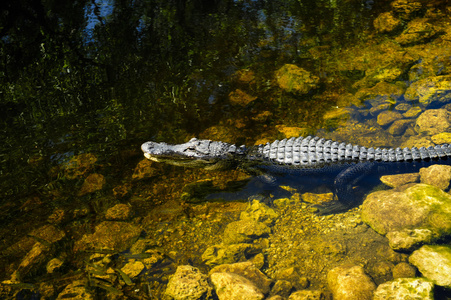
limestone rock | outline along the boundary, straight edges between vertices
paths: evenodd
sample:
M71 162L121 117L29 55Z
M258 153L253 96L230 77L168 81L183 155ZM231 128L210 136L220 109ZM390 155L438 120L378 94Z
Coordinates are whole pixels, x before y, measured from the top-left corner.
M123 251L129 248L135 240L138 238L142 231L138 226L123 222L113 221L104 221L96 226L94 234L85 235L79 240L75 242L74 249L76 251L93 249L98 250L113 250L119 252Z
M229 95L229 99L232 104L238 105L245 106L256 99L258 98L250 95L240 89L236 89L236 90L231 92Z
M125 220L129 219L132 215L132 211L130 206L126 204L117 204L107 210L105 217L108 220Z
M342 267L337 267L329 271L327 275L327 280L329 287L332 292L334 300L348 300L361 299L359 300L371 299L376 286L369 276L365 274L364 269L359 266L340 266Z
M286 298L290 295L290 293L293 288L292 284L288 281L284 280L277 280L271 290L270 296L278 295L283 297Z
M399 299L400 300L418 299L433 300L434 298L433 292L434 290L434 284L431 282L422 278L399 278L392 281L386 282L378 286L377 290L375 291L373 300Z
M396 68L392 69L383 68L379 69L377 68L366 73L370 81L375 81L375 85L370 88L362 88L357 91L355 95L358 99L364 100L370 103L373 108L380 105L388 105L387 108L400 97L404 94L405 88L399 85L386 82L384 79L387 79L387 81L392 81L388 79L394 79L400 75L400 70Z
M93 173L95 174L90 174L85 180L78 194L80 196L82 196L102 189L106 183L106 181L105 177L101 174Z
M408 101L419 101L420 104L427 106L432 104L443 103L443 104L448 103L451 98L451 93L449 92L451 88L451 75L443 75L441 76L437 76L425 78L417 81L411 84L407 89L405 93L405 99Z
M392 269L393 277L394 279L401 278L414 278L416 274L416 268L409 264L405 262L401 262L394 266L393 271Z
M413 107L411 108L402 114L404 118L416 118L423 110L419 107Z
M398 231L394 230L387 233L386 236L388 238L390 247L395 250L412 251L420 245L429 243L433 243L439 237L439 233L433 231L429 229L420 228L410 229L405 228Z
M267 236L271 233L271 229L263 223L251 220L240 220L228 224L224 232L223 240L224 244L230 244L247 243L252 241L258 238Z
M85 153L74 156L67 163L62 164L62 168L67 179L75 179L79 178L83 176L93 169L94 165L98 158L93 154L89 153Z
M219 300L257 300L264 299L264 295L252 282L245 278L237 274L231 273L212 273L210 278L215 288L215 290L218 296Z
M82 281L75 281L65 287L63 291L58 294L57 300L77 299L92 300L94 299L93 295L88 290L86 282Z
M437 187L443 190L448 189L450 183L451 177L451 166L445 165L433 165L426 168L421 168L419 172L420 176L421 183L429 184Z
M451 144L451 133L445 132L434 135L434 136L431 137L432 141L436 144L442 144L446 143Z
M253 265L251 262L242 262L238 263L230 264L225 264L217 266L210 270L209 276L214 273L232 273L237 274L251 281L261 292L265 294L269 293L270 287L272 280L270 279Z
M197 300L210 294L212 289L208 283L207 276L201 273L197 268L187 265L178 266L176 271L170 278L166 289L165 294L173 299L178 300Z
M395 111L384 111L380 113L377 118L377 123L381 126L385 126L390 124L396 120L398 120L402 118L402 116L399 112Z
M131 278L133 278L139 275L145 268L144 264L140 261L130 261L121 268L121 271Z
M158 174L159 173L159 169L157 169L156 164L151 161L147 159L142 159L137 165L134 170L132 177L133 180L139 180L152 177Z
M400 192L388 190L375 192L368 195L362 206L362 220L374 229L378 233L385 235L389 238L390 245L396 245L397 249L401 251L403 245L407 246L411 249L425 242L430 242L442 235L451 234L451 196L438 188L427 184L416 184ZM430 234L424 235L425 230L429 230ZM406 232L409 230L418 230L416 231ZM422 236L425 240L419 239ZM394 232L388 235L389 232ZM405 240L401 239L403 236Z
M271 208L259 201L254 199L248 206L245 211L241 212L240 219L243 220L252 220L263 223L268 226L272 224L278 216L274 209Z
M286 64L276 72L276 77L279 87L286 91L301 94L306 94L312 89L316 88L319 83L319 78L313 75L309 72L295 65L291 64Z
M419 249L413 252L409 258L409 262L417 267L424 277L432 281L436 284L447 288L451 288L451 246L447 245L424 245Z
M417 18L408 23L407 27L400 35L395 38L396 41L402 45L414 44L423 42L435 35L437 32L437 30L433 24L429 23L427 18Z
M419 174L417 173L408 173L404 174L388 175L383 176L380 178L381 182L388 186L393 188L401 186L405 184L410 183L418 182L419 180Z
M210 266L214 266L224 264L228 264L237 262L244 261L248 258L262 251L261 247L252 244L240 243L242 244L223 245L225 244L215 245L211 246L206 249L202 255L202 260L206 265Z
M288 300L324 300L329 299L332 297L328 297L328 295L322 291L316 290L300 290L302 291L297 291L291 294L288 298Z
M377 32L381 33L390 32L398 28L401 23L401 20L400 20L395 17L394 16L392 12L386 12L381 14L374 20L373 24Z
M420 1L418 0L396 0L391 3L393 10L393 11L400 15L403 19L408 19L412 14L416 13L422 9L422 5Z
M451 130L451 112L443 109L432 109L426 111L419 116L416 122L415 131L421 134L434 135L439 133L446 132Z
M392 125L388 128L388 132L392 135L395 136L399 136L403 134L410 125L414 123L414 121L413 120L405 119L401 119L399 120L395 120Z
M308 279L299 275L298 271L294 267L291 267L284 269L277 273L275 277L280 280L284 280L289 281L296 290L299 290L304 289L308 287L309 283Z

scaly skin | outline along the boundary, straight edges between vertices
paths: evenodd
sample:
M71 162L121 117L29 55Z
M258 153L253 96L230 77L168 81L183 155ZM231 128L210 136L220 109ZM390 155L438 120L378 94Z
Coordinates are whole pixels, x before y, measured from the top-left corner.
M150 142L144 143L141 147L146 158L156 161L180 166L204 168L210 170L223 170L239 168L252 175L256 175L260 184L253 183L252 188L247 188L247 196L261 192L255 190L255 186L264 186L265 193L274 193L278 186L285 185L302 188L325 185L332 190L339 201L337 206L323 212L328 213L346 209L358 203L353 191L353 187L365 181L365 185L371 185L370 181L383 175L410 172L417 172L420 168L435 164L451 164L451 145L446 144L427 148L395 148L379 149L369 148L322 139L318 137L298 137L250 147L235 145L217 141L192 139L186 143L174 145L163 143Z

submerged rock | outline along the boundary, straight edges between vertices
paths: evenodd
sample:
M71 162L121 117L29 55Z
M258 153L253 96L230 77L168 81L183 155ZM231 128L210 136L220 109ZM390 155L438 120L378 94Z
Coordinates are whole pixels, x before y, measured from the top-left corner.
M274 212L276 211L263 203L255 199L248 205L245 211L241 212L240 217L241 220L251 220L255 221L260 222L268 226L272 224L278 216L278 213Z
M224 272L237 274L251 281L261 292L265 294L269 293L272 280L255 267L251 262L241 262L239 263L229 264L225 264L214 267L209 273L209 277L214 273L222 273Z
M394 266L393 271L392 269L393 277L394 279L401 278L412 278L416 277L416 268L409 264L405 262L401 262Z
M381 14L374 20L373 24L377 32L382 33L391 32L396 29L398 28L401 23L401 20L395 17L392 12L386 12Z
M404 19L407 19L412 15L419 12L422 8L422 6L421 1L417 0L396 0L391 3L394 12L399 15Z
M219 272L211 274L210 278L215 288L215 290L218 296L219 300L259 300L265 298L263 293L249 280L239 275L234 273Z
M274 296L278 295L283 297L286 298L290 295L291 291L293 288L292 284L289 281L285 280L277 280L271 290L270 296Z
M134 180L139 180L152 177L158 174L159 172L159 164L155 164L155 163L147 159L142 159L136 166L133 173L132 178Z
M446 143L450 144L451 142L451 133L447 132L443 132L435 135L431 137L432 141L436 144L442 144Z
M389 190L375 192L368 195L363 204L362 209L362 220L370 226L377 232L388 237L391 247L398 250L410 250L426 242L430 242L443 235L451 234L451 196L438 188L427 184L416 184L401 192Z
M137 276L145 269L145 265L140 261L130 261L121 268L121 271L131 278L133 278Z
M304 289L308 287L309 283L308 279L305 277L300 276L297 270L293 267L289 267L289 268L284 269L277 273L275 277L280 280L284 280L289 281L296 290L299 290Z
M142 231L142 229L135 225L123 222L111 221L104 221L96 226L95 231L93 234L84 235L81 239L75 242L74 249L76 251L91 250L111 250L119 252L123 251L129 248L140 235Z
M413 44L424 42L428 39L436 35L438 31L435 26L431 24L427 18L417 18L408 23L407 27L399 36L394 39L402 45Z
M104 176L101 174L93 173L95 174L90 174L85 180L78 194L80 196L82 196L103 189L104 185L106 184L106 180Z
M437 187L443 190L448 189L450 183L451 177L451 166L445 165L432 165L432 166L425 168L420 169L419 171L421 183L429 184Z
M245 106L251 102L257 99L257 97L256 96L252 96L245 92L240 89L236 89L235 91L230 92L229 97L230 102L233 104L238 105Z
M375 291L373 300L400 299L416 299L433 300L434 298L433 291L434 293L434 284L431 282L422 278L400 278L392 281L386 282L378 286L377 290Z
M212 289L207 280L207 276L201 273L197 268L187 265L178 266L176 272L170 277L165 293L166 296L170 297L170 299L181 300L194 300L203 299L203 297L206 297L211 294Z
M94 299L94 297L90 292L85 281L75 281L65 287L64 290L60 293L56 299L59 300L83 299L88 300Z
M406 228L398 231L396 230L388 232L386 236L388 238L390 247L396 250L412 251L413 250L420 245L430 243L432 243L439 238L439 234L429 229L419 229L421 228L413 229L408 229Z
M419 101L420 104L427 106L433 104L441 103L445 104L449 102L451 98L451 93L449 92L451 89L451 75L444 75L440 76L435 76L422 79L415 82L410 85L407 89L404 96L407 101Z
M319 83L319 78L313 75L309 72L295 65L291 64L286 64L276 72L276 77L279 87L288 92L303 94L308 93L312 89L316 88Z
M258 238L267 236L271 233L271 229L263 223L252 220L242 220L229 223L226 228L224 232L223 240L224 244L232 244L247 243L252 241Z
M287 300L323 300L330 299L332 298L328 296L330 295L322 291L316 290L302 290L300 291L296 291L289 296Z
M361 299L359 300L371 299L376 286L369 276L365 274L364 269L359 266L340 266L329 271L327 275L327 280L329 287L332 292L334 300L348 300Z
M395 111L384 111L380 113L377 118L377 123L381 126L385 126L390 124L397 120L398 120L402 118L402 116L399 112Z
M409 262L416 266L423 276L432 281L436 284L447 288L451 288L451 246L447 245L424 245L419 249L413 252L409 258Z
M214 245L207 248L202 255L202 260L206 265L211 266L234 263L246 260L252 256L262 251L261 247L256 245L244 243L239 244L225 245L222 244L218 245Z
M96 161L97 161L97 157L93 154L89 153L83 153L73 157L67 162L62 165L62 168L67 179L75 179L79 178L83 176L92 170Z
M118 204L108 209L104 217L108 220L125 220L129 219L132 215L132 211L130 206L126 204Z
M419 174L417 173L407 173L405 174L387 175L380 178L381 182L388 186L393 188L398 187L404 185L408 183L414 183L419 181Z

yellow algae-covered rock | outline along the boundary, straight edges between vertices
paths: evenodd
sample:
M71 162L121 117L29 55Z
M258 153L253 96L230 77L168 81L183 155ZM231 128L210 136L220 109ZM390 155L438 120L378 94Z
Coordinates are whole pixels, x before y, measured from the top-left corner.
M381 33L390 32L398 28L401 23L401 20L395 17L392 12L386 12L381 14L374 20L373 24L377 32Z
M409 262L417 267L423 276L432 281L437 285L446 287L451 289L451 246L447 245L424 245L418 250L414 251L409 258Z
M87 173L93 169L94 165L98 158L93 154L89 153L82 153L84 154L77 155L73 157L67 162L62 165L62 168L67 179L75 179L83 176Z
M311 90L317 87L319 82L319 78L313 75L309 72L295 65L291 64L286 64L276 72L276 77L279 87L286 91L301 94L306 94Z
M108 209L104 217L108 220L125 220L129 219L132 215L132 211L130 206L126 204L118 204Z
M85 180L78 194L80 196L94 192L100 190L105 186L106 180L104 176L100 174L94 173L95 174L90 174Z
M437 144L442 144L446 143L450 144L451 142L451 133L445 132L443 132L432 136L431 138L434 143Z
M377 117L377 123L381 126L385 126L390 124L396 120L398 120L402 118L402 116L399 112L395 111L382 111Z
M148 178L152 177L158 174L158 168L159 164L155 164L155 163L147 159L142 159L136 166L133 173L132 178L132 179L137 180Z
M444 103L442 104L448 103L451 99L451 93L448 91L451 90L451 75L444 75L442 76L434 76L419 80L411 84L407 89L404 96L407 101L419 101L420 104L427 106L433 104Z
M433 135L449 131L451 130L451 112L444 109L431 109L424 112L417 118L415 126L415 131L421 134Z
M426 168L421 168L419 172L421 181L421 183L429 184L437 187L445 191L449 186L451 178L451 166L447 165L432 165Z
M134 241L140 236L142 229L135 225L124 222L112 221L104 221L96 226L94 234L86 234L79 240L75 242L74 251L82 251L95 249L96 250L111 250L120 252L130 248Z
M229 93L229 99L232 104L241 105L241 106L245 106L256 99L258 98L256 96L252 96L245 92L240 89L236 89L236 90Z
M418 182L419 178L419 174L417 173L408 173L404 174L388 175L383 176L380 178L381 182L388 186L393 188L401 186L408 183L413 183Z
M176 271L170 278L166 289L165 294L171 298L168 299L183 300L190 300L203 299L208 297L211 293L212 288L208 283L207 276L201 273L199 269L188 265L181 265L183 266L178 266Z
M376 288L376 286L369 276L365 274L364 269L360 266L340 266L329 271L327 275L327 282L333 294L333 299L340 300L351 300L358 299L363 300L368 299L368 300L372 299L373 293Z
M394 39L402 45L417 43L422 42L430 38L435 35L437 31L433 25L429 23L427 18L419 18L415 19L408 23L407 27L399 36Z

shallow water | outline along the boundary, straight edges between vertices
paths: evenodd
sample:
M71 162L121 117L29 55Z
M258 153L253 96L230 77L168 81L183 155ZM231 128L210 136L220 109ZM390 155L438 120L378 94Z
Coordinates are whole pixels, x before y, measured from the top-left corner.
M97 297L117 293L119 297L158 298L177 265L191 264L209 272L201 257L207 247L220 243L226 224L238 220L247 202L204 202L186 197L189 191L206 188L226 188L249 177L240 171L216 172L179 168L143 161L140 144L148 140L180 143L196 137L250 145L298 135L314 135L369 147L427 146L441 142L436 132L418 132L418 117L428 109L449 108L448 86L428 97L414 91L451 73L449 51L451 46L450 7L444 0L407 9L392 6L389 1L352 1L231 1L176 3L164 1L148 1L128 3L82 2L69 6L53 4L8 6L7 11L19 13L2 16L0 134L3 142L0 146L0 223L2 280L10 280L2 292L7 298L18 294L29 298L38 293L46 297L56 297L69 282L80 280ZM406 257L392 251L380 236L359 220L359 208L327 218L315 216L302 202L291 199L292 205L277 207L279 217L269 238L261 241L266 261L264 269L269 276L288 266L296 266L310 282L310 288L326 288L324 274L337 263L349 261L371 267L381 263L402 261ZM152 260L141 275L133 278L133 287L120 272L107 273L108 267L120 268L131 259L125 255L137 238L149 240ZM129 232L130 237L102 245L102 234L89 248L81 242L84 236L100 231L95 227L112 218L128 224L114 233ZM130 209L130 214L108 216L107 209L125 203ZM110 260L93 272L94 255L99 252ZM53 273L45 269L52 257L65 263ZM373 253L351 238L356 236L367 240ZM382 283L386 278L375 271L376 283ZM391 12L395 18L379 20L385 12ZM33 260L32 249L40 253ZM35 243L45 245L39 251ZM412 84L426 82L416 87Z

